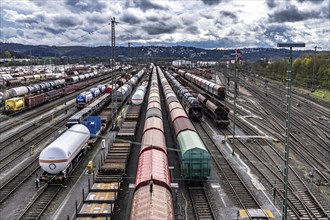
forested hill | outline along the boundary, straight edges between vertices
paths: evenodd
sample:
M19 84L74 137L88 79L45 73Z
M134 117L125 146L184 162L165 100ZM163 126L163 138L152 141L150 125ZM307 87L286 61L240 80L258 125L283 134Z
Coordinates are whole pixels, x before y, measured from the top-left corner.
M0 56L3 58L7 58L5 54L7 50L11 55L17 58L26 58L33 57L37 58L54 57L83 58L88 57L111 57L111 47L109 46L90 47L80 46L58 46L36 45L27 45L11 43L0 43ZM191 47L176 46L172 47L148 46L140 46L138 47L131 47L130 54L127 47L116 47L116 56L119 58L126 58L130 57L137 58L182 59L213 61L217 61L227 55L231 56L235 51L232 49L222 49L224 50L215 49L214 50ZM270 59L274 60L283 59L287 59L289 55L289 51L287 49L267 48L243 48L241 50L243 54L243 59L249 61L257 61L261 59ZM298 57L303 54L310 51L294 51L293 56Z

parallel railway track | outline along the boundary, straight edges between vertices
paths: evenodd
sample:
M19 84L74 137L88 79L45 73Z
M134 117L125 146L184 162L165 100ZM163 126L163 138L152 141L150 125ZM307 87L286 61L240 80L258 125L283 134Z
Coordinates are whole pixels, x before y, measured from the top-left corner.
M67 114L63 120L55 122L54 126L48 127L41 131L37 134L36 138L30 140L17 147L14 149L9 153L0 158L0 170L4 169L6 167L17 160L19 157L26 153L30 150L30 146L39 144L40 143L44 141L48 136L52 135L54 131L58 130L58 129L66 124L66 119L70 117L73 114Z
M38 157L35 157L32 161L27 164L22 170L18 171L15 175L0 186L0 204L4 202L10 196L26 181L35 173L40 169Z
M213 210L212 206L207 194L206 195L206 190L204 186L193 186L188 188L189 192L190 199L191 199L196 219L199 220L213 220L217 219L214 211Z
M10 145L15 142L15 141L20 139L26 135L27 135L32 131L36 129L42 125L52 120L52 116L50 115L35 122L29 127L15 134L6 136L5 138L0 141L0 151L0 155L4 155L1 152L3 150ZM66 110L71 108L75 106L73 104L71 105L67 105L69 106L64 109L62 109L56 112L55 111L53 116L56 117L61 114L65 112ZM2 160L0 157L0 161Z
M33 198L25 209L24 209L22 213L17 219L40 219L42 214L44 213L47 208L51 203L56 196L61 190L62 189L61 185L55 185L47 184L41 188Z
M230 192L230 196L234 199L236 206L237 206L243 209L261 209L261 207L257 200L250 191L244 182L236 171L232 167L229 162L226 158L218 148L212 139L212 138L206 128L204 127L203 122L198 123L194 122L194 125L202 139L203 139L207 147L210 152L214 162L224 180L229 185L228 189Z
M289 205L289 213L293 219L327 219L330 217L327 211L323 207L318 200L297 173L294 168L290 166L289 187L288 195ZM244 143L237 140L236 143L236 151L239 152L242 157L246 157L246 161L250 162L250 165L254 167L257 172L259 172L270 185L277 190L279 196L283 197L283 188L274 185L275 182L280 183L283 187L283 176L278 174L281 174L281 169L276 165L284 163L281 156L272 146L268 146L274 153L278 155L278 159L274 160L272 158L269 151L264 150L266 148L260 145L257 149L263 149L268 158L264 158L260 153L258 154L251 148L245 145ZM228 132L224 132L225 136L232 135ZM254 142L256 147L260 142ZM239 123L241 127L243 123ZM262 162L264 161L268 161L268 163ZM278 169L274 169L275 166Z

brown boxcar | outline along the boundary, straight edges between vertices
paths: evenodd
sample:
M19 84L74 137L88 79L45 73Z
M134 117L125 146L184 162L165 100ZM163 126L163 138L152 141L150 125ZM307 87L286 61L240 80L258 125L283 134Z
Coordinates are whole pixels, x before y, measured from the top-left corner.
M26 96L25 99L25 105L28 107L32 107L40 104L44 102L45 100L45 93L42 93L37 95L31 96Z

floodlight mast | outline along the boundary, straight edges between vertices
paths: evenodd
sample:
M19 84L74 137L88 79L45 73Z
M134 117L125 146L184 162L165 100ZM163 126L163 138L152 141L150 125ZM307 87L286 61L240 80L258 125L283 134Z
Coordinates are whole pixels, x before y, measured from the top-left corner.
M295 47L305 47L305 43L278 43L277 46L280 47L289 47L290 49L289 68L288 73L288 77L287 81L288 83L287 88L287 92L286 99L287 97L286 114L286 125L285 132L286 130L285 151L285 156L284 175L284 195L282 215L282 220L287 220L287 211L288 183L288 179L289 159L289 148L290 142L289 144L290 130L290 120L291 100L291 90L292 70L292 48Z

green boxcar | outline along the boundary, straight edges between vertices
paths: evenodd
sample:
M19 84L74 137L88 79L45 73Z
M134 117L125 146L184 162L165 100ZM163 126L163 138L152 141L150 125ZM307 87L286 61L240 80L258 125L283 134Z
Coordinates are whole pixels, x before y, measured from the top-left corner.
M187 130L179 133L177 137L178 144L180 148L181 152L181 173L183 178L188 179L206 179L210 174L210 168L211 160L210 155L203 142L197 133L193 131Z

